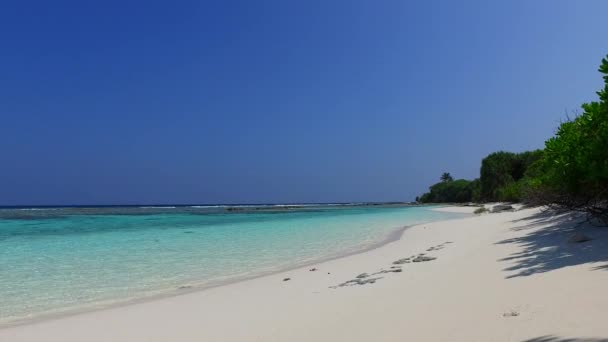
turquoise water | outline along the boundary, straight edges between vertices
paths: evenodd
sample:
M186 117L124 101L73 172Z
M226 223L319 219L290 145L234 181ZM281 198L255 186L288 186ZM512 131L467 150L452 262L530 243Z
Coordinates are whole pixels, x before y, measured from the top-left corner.
M45 315L98 307L146 297L177 292L179 287L204 287L306 264L364 249L384 241L395 230L406 225L458 217L462 215L433 211L423 207L371 207L306 206L297 208L275 207L251 208L242 207L236 212L220 207L102 208L0 209L0 323L31 319Z

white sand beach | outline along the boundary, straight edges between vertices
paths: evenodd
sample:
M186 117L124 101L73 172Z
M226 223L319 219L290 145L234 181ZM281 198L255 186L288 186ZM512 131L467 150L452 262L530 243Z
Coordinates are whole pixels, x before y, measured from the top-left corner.
M370 251L278 274L167 298L0 329L0 342L37 341L282 341L530 341L541 342L608 341L608 229L590 227L578 228L593 240L582 243L568 243L574 223L568 216L550 215L538 209L513 211L416 226L406 230L401 239ZM361 272L371 275L362 279L379 278L375 282L362 285L351 282L350 286L334 287L356 278ZM407 262L396 266L392 262L421 254L437 259L423 262ZM394 270L401 266L401 272L370 274L384 270ZM461 207L453 210L473 212L474 207Z

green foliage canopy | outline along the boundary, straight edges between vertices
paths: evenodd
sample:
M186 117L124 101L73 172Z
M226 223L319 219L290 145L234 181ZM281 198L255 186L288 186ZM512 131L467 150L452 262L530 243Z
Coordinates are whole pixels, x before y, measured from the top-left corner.
M538 150L519 153L501 151L490 154L482 160L482 164L480 172L481 199L487 201L520 201L524 185L528 183L527 175L529 170L532 165L542 158L543 151Z
M501 151L492 153L482 160L479 179L469 181L461 179L454 181L449 173L445 173L440 177L441 182L430 187L430 191L419 198L421 202L428 203L482 201L525 201L530 203L547 205L586 212L608 224L608 56L603 58L599 69L604 81L604 86L598 93L599 101L582 104L583 113L571 120L561 123L555 135L545 142L545 149L520 153L516 153Z
M583 113L574 119L562 123L559 127L555 136L546 141L544 157L538 166L538 173L533 184L541 189L573 199L601 201L608 199L608 58L603 58L599 71L603 74L604 88L597 93L600 101L582 104Z
M450 173L446 172L445 172L441 175L440 180L443 182L450 182L454 180Z
M419 199L420 202L425 203L460 203L472 201L473 195L475 192L475 186L477 186L478 182L461 179L455 180L445 180L441 177L442 181L431 186L428 193L423 194Z

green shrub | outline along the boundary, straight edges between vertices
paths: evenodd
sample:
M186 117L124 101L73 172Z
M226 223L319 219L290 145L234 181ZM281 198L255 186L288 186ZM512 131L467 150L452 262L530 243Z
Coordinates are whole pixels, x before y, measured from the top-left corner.
M555 135L546 141L543 155L540 160L532 163L525 174L527 181L522 187L520 192L523 198L529 203L585 212L594 220L608 225L608 58L604 58L599 69L603 76L605 86L598 93L599 101L582 104L583 114L560 124Z
M546 141L544 156L539 164L534 166L535 172L533 186L547 194L551 194L547 200L554 202L563 202L568 205L577 206L586 206L590 203L597 203L603 206L608 198L608 59L604 58L599 70L603 75L604 88L598 92L600 101L582 104L583 113L572 120L564 122L560 125L554 137Z
M428 193L426 193L419 197L419 201L423 203L458 203L471 202L478 186L478 181L470 181L462 179L456 180L450 180L450 178L444 177L442 175L442 181L431 186Z
M574 210L583 211L608 224L608 56L603 59L599 69L604 81L604 87L598 93L599 101L582 104L583 113L573 119L562 123L554 136L545 142L545 149L520 153L514 153L501 151L490 154L482 160L479 179L473 181L461 180L453 181L450 174L446 173L441 177L443 181L430 187L430 191L419 198L421 202L434 202L505 201L514 202L523 201L533 204L541 204ZM481 207L476 213L485 212Z
M520 188L519 183L514 182L509 184L508 184L501 188L497 189L497 197L498 201L505 202L517 202L521 199Z
M519 182L526 176L529 168L542 158L543 152L539 150L514 153L501 151L490 154L482 160L482 164L480 172L480 199L487 201L519 201L521 197L521 191Z

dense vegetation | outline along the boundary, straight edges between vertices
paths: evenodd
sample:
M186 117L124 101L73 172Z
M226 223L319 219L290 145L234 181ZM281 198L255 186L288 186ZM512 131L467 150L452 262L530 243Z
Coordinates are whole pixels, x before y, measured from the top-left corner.
M494 201L520 201L522 198L522 193L529 181L531 177L529 170L532 164L536 162L542 158L543 152L540 150L518 153L514 153L501 151L493 153L483 159L480 171L480 197L473 200Z
M454 180L449 173L443 173L449 175L449 178L441 177L441 181L430 187L429 191L416 200L425 203L437 203L460 202L469 202L473 197L475 190L475 186L479 183L476 181L471 181L463 179Z
M515 202L523 200L524 194L534 176L532 165L539 161L543 155L543 151L537 150L520 153L514 153L501 151L490 154L482 160L479 178L472 181L461 179L454 181L450 173L445 173L440 177L441 181L431 186L428 193L424 194L416 200L423 203L457 203L468 202L501 201Z
M535 175L530 184L525 200L531 203L540 204L546 204L568 209L584 211L608 224L608 59L604 58L599 70L603 75L604 88L597 92L600 101L582 104L583 113L572 120L566 121L560 125L555 136L546 141L545 145L544 156L535 167Z
M544 149L519 153L501 151L490 154L482 160L479 178L472 181L464 180L454 180L449 173L442 174L440 182L431 186L429 192L416 199L422 203L505 201L519 201L539 205L545 205L572 210L584 211L608 224L608 59L604 58L599 69L604 78L604 88L597 93L600 100L582 105L583 113L562 123L553 137L546 141Z

